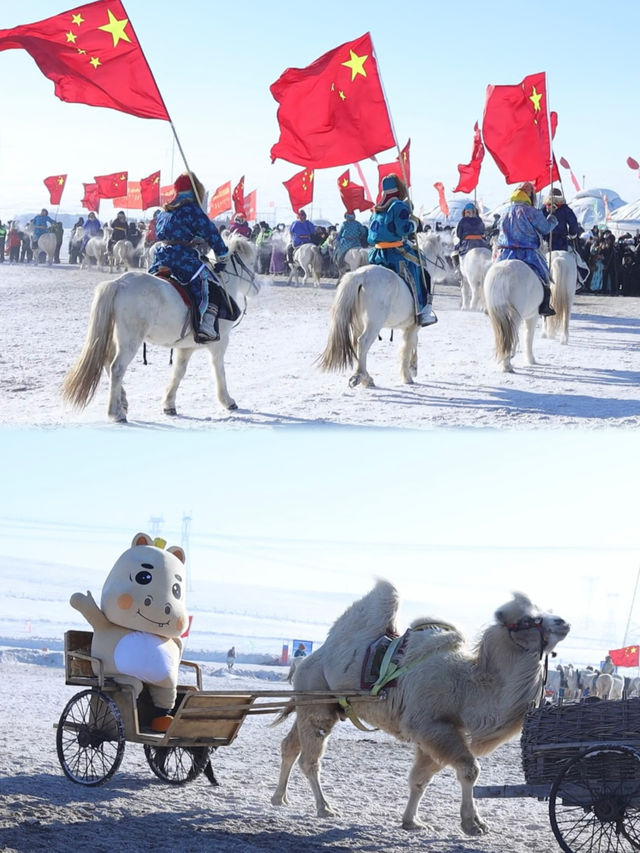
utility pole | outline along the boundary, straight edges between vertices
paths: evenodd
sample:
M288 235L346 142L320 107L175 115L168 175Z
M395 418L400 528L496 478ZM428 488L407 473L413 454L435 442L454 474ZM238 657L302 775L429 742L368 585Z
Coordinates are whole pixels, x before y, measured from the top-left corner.
M164 525L164 518L161 516L152 516L149 520L151 535L154 539L160 536L161 530L161 525Z
M183 510L181 533L181 545L185 553L187 568L187 591L191 591L192 586L191 581L191 575L189 563L189 548L190 526L192 519L191 514L186 514Z

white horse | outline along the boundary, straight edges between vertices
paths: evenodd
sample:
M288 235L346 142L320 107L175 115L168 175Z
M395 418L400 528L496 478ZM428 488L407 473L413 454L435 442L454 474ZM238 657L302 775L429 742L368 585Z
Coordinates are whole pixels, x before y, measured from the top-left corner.
M293 254L293 261L290 270L288 281L290 284L294 276L296 287L299 283L299 270L303 270L303 285L307 283L308 278L312 276L315 288L320 285L320 278L323 261L320 250L315 244L304 244L296 248Z
M75 227L72 231L69 242L69 262L73 264L77 263L82 250L82 244L84 236L84 227L81 225Z
M417 343L419 327L416 323L414 297L406 282L392 270L378 265L367 265L344 275L338 285L331 311L330 327L327 346L319 359L320 368L325 371L340 371L357 365L356 371L348 381L351 388L361 384L365 387L374 387L374 382L367 370L367 355L382 328L401 329L403 334L400 352L400 369L402 383L412 384L417 371ZM439 246L438 235L433 235L421 244L428 272L436 265Z
M197 345L190 322L190 311L173 285L165 280L142 271L132 271L98 285L94 297L85 344L78 359L65 378L62 391L64 399L77 407L85 407L94 395L104 367L110 378L108 416L117 422L126 422L128 404L122 380L129 364L144 341L174 349L174 362L171 377L163 401L164 414L176 415L176 393L192 355L198 349L205 349L209 356L220 405L229 410L237 409L237 405L228 392L224 367L224 357L233 323L226 320L219 320L220 340ZM245 297L251 291L258 292L262 281L251 272L255 256L255 246L239 236L229 239L230 261L223 276L227 292L241 307Z
M551 279L551 303L556 312L556 316L544 317L542 337L559 337L560 343L567 344L569 335L569 324L577 283L577 265L574 253L569 251L552 251L550 265Z
M504 372L513 372L511 361L517 348L520 325L524 325L524 343L523 348L526 362L531 365L535 364L532 347L534 334L539 315L538 309L543 298L543 286L537 274L522 260L511 259L496 262L491 265L484 279L484 293L486 309L492 324L495 340L495 355Z
M123 268L127 270L143 267L144 245L143 239L135 248L130 240L120 240L113 246L113 263L115 268Z
M106 224L96 234L88 240L85 246L83 259L81 265L83 269L88 268L92 265L90 261L94 260L96 269L103 271L108 267L112 272L112 259L108 250L109 242L111 238L112 230L110 226Z
M24 228L24 232L30 236L33 252L33 258L35 265L39 265L39 257L41 252L45 253L48 266L52 266L54 259L57 242L56 234L52 231L48 231L40 235L36 244L34 241L34 226L29 222Z
M486 274L492 262L492 254L490 249L483 247L475 247L465 252L460 261L462 310L483 310L484 306L483 291L483 285Z
M346 251L343 259L343 263L346 267L348 271L352 271L368 264L368 249L355 247Z

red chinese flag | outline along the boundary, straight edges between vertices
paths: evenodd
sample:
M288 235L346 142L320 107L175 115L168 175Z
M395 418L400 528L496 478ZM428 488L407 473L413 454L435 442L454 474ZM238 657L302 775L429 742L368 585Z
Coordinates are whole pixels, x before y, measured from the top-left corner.
M285 182L283 184L287 190L293 211L297 214L302 207L312 202L313 198L313 191L314 171L311 169L304 169Z
M485 151L481 138L478 122L477 121L474 126L473 144L470 164L458 164L459 177L459 181L453 192L458 192L471 193L477 186L482 162L484 157Z
M559 174L554 162L551 147L550 124L546 92L546 75L542 72L527 76L520 84L504 86L488 86L484 114L482 133L485 145L508 182L532 181L537 192L553 181L559 180Z
M81 203L84 208L91 212L92 211L98 213L100 204L100 193L99 195L97 184L93 183L83 183L84 191L84 195Z
M66 183L67 175L62 175L51 176L44 179L44 183L48 190L50 195L50 206L56 206L60 204L62 194Z
M244 206L244 177L243 175L235 187L232 194L234 213L245 213Z
M366 198L365 188L350 181L350 170L348 169L339 176L337 181L341 199L346 209L346 213L352 213L356 210L364 211L373 208L373 202Z
M142 209L142 200L140 186L140 182L128 181L127 186L127 191L126 195L112 198L111 201L114 208L137 209Z
M280 139L271 149L272 162L278 158L311 168L326 168L344 165L368 158L396 145L379 76L370 34L361 37L329 51L306 68L288 68L269 89L279 105L277 116L280 129Z
M101 198L116 198L127 194L128 188L128 172L124 171L102 176L93 176L98 189L98 192Z
M437 182L432 186L437 190L439 198L439 203L440 209L444 216L448 218L449 214L449 207L445 195L445 190L444 186L442 182Z
M128 17L120 0L100 0L76 8L44 20L0 31L0 51L8 49L24 49L31 55L44 75L55 83L55 95L63 101L110 108L141 117L171 121L154 79Z
M245 215L247 221L252 222L256 221L257 201L257 191L255 189L244 197Z
M221 214L231 210L232 206L231 189L231 182L229 181L218 187L213 194L209 204L208 214L210 219L215 219Z
M158 207L160 203L160 171L156 171L140 181L141 209L145 210L153 206Z
M612 661L615 666L628 667L637 667L639 664L639 647L636 645L631 645L623 648L609 651Z

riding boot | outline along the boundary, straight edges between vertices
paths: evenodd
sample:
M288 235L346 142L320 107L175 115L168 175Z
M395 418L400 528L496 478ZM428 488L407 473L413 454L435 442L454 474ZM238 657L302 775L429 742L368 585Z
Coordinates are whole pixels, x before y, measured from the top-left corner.
M194 336L197 343L205 343L218 341L220 337L218 323L218 310L216 305L210 305L200 320L199 328Z
M556 311L550 306L551 290L549 285L543 284L543 299L540 305L539 310L539 314L542 316L555 316Z
M431 297L430 293L424 306L418 314L417 319L418 324L422 327L433 325L439 321L431 306Z

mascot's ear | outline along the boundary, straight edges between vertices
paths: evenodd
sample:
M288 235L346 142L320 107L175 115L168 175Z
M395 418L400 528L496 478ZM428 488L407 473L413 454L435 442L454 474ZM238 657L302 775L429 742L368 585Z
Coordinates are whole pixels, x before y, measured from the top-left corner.
M171 553L175 555L184 565L186 561L186 556L184 550L179 546L169 546L166 550Z
M153 539L147 534L141 532L136 534L133 538L132 543L132 547L136 546L145 545L153 545Z

